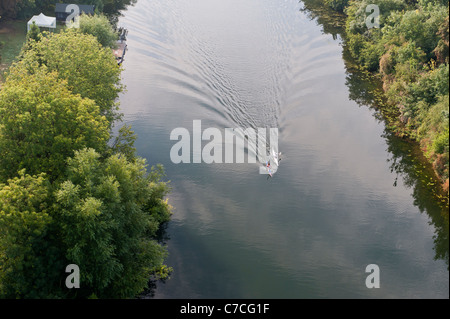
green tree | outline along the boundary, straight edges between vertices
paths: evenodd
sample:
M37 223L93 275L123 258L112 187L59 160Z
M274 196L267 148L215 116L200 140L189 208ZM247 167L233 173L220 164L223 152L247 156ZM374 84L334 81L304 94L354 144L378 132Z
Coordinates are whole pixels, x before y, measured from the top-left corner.
M111 48L115 47L118 36L111 24L106 16L97 14L92 16L88 15L81 15L80 20L80 31L86 34L90 34L96 37L98 41L102 46Z
M124 10L128 5L133 4L137 2L137 0L74 0L73 4L74 3L83 4L91 4L95 5L97 10L108 15L115 15L122 10Z
M134 297L146 288L150 279L167 278L172 270L163 264L167 253L166 248L158 242L159 230L171 217L171 208L165 198L169 191L168 184L162 181L164 173L160 165L148 172L145 160L136 156L134 144L136 137L129 127L123 126L111 147L107 145L112 120L116 118L114 100L122 89L119 81L121 69L116 64L109 48L102 48L95 37L70 29L59 34L44 34L38 42L32 40L19 61L12 66L0 93L0 297L15 298L82 298L86 297L115 298ZM81 289L69 290L64 286L65 266L75 263L81 270Z
M381 76L389 107L398 108L399 118L392 118L390 125L400 134L419 141L424 153L428 156L443 184L444 189L448 189L448 119L441 115L444 104L441 98L448 98L449 89L448 72L448 24L448 0L372 0L354 0L348 2L346 9L346 45L353 57L363 69L374 72L378 71ZM369 3L378 4L380 11L380 30L368 29L365 23L366 15L365 8ZM325 0L330 6L334 1Z
M109 123L105 117L100 114L99 108L94 101L72 94L65 80L58 79L58 75L54 72L48 72L45 66L41 67L34 66L34 74L28 74L20 62L11 69L11 73L4 84L0 93L0 181L15 176L16 172L24 168L31 174L47 173L53 180L64 173L66 158L72 156L74 151L86 147L92 147L101 151L105 149L109 136Z
M27 34L27 41L29 41L31 39L35 41L39 41L41 36L40 33L40 29L36 24L34 20Z
M93 100L100 108L102 114L106 116L110 123L119 118L117 111L118 107L116 100L118 96L124 89L120 82L120 77L121 69L117 64L110 48L105 48L100 45L94 36L82 33L74 29L70 29L57 33L44 33L45 36L40 41L33 44L32 48L23 54L21 66L25 68L28 72L33 73L35 68L44 65L51 71L56 71L59 78L67 80L69 89L74 93Z
M55 0L0 0L0 16L3 16L7 18L27 18L39 11L44 11L54 9ZM95 5L97 11L95 12L104 13L110 16L117 16L121 10L124 10L128 5L136 3L137 0L71 0L70 3L79 4L86 4ZM62 1L56 1L57 3Z
M447 16L446 18L440 26L437 34L440 38L440 39L436 47L433 52L434 52L436 56L438 61L441 63L448 63L449 53L449 21L448 10L447 12Z
M33 176L25 174L24 170L19 173L19 177L10 180L5 184L0 184L0 298L43 298L55 296L53 289L59 280L58 271L62 266L56 250L50 244L48 237L49 225L53 222L50 215L49 190L49 184L46 180L44 174Z
M134 161L136 158L136 148L134 147L134 143L137 137L132 130L130 126L125 125L119 129L119 135L115 138L113 143L109 150L109 154L120 154L123 156L125 156L128 161Z
M324 0L327 5L333 9L337 11L343 12L346 7L347 7L349 0Z
M102 160L100 154L91 148L76 152L74 157L68 160L68 178L56 192L56 206L54 218L62 230L61 243L64 247L68 262L77 264L81 270L81 290L77 293L87 297L93 294L100 298L123 298L134 297L146 287L151 274L164 267L163 262L167 251L154 239L160 224L170 219L170 207L164 199L168 191L167 185L160 181L161 171L154 169L147 175L145 160L137 158L132 163L118 153Z
M29 13L33 11L35 7L35 0L2 0L0 3L0 16L2 16L6 18L16 18L18 14L19 15L23 17L26 13Z
M33 21L32 25L31 25L29 30L27 33L26 37L26 41L23 45L19 54L19 58L23 56L25 52L31 49L34 43L40 41L42 36L40 28L38 27L34 21Z
M142 292L147 286L150 279L166 279L172 270L163 264L168 251L157 240L157 233L163 223L170 219L171 207L164 198L169 190L167 183L160 181L164 173L160 166L147 171L145 160L136 157L132 163L119 153L103 159L94 149L83 149L67 161L67 181L50 184L43 174L32 176L25 174L24 170L20 171L18 177L8 180L6 184L0 184L0 298L86 298L92 296L100 298L132 298ZM64 286L65 268L69 264L77 264L80 269L80 289L69 290Z

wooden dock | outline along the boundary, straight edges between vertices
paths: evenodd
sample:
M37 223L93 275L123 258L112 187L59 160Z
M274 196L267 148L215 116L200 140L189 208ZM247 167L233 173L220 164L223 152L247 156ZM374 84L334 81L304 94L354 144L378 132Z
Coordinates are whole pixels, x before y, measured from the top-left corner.
M128 30L122 27L118 29L118 36L119 40L117 42L117 48L113 49L113 53L119 65L123 62L125 54L127 50L126 38L128 33Z
M123 62L125 54L127 50L127 45L125 41L118 41L117 44L117 48L115 49L113 49L113 53L119 65Z

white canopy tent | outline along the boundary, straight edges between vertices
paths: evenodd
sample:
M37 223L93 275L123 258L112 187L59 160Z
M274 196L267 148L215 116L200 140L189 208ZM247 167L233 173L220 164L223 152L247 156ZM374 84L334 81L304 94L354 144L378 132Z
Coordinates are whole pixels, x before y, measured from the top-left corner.
M40 15L36 15L34 16L28 21L27 26L27 30L28 32L33 22L39 27L50 28L56 28L56 17L51 17L45 16L42 12Z

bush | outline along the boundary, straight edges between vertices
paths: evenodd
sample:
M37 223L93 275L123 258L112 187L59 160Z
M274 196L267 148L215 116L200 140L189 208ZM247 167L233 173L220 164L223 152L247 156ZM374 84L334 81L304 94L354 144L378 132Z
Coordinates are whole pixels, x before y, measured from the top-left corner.
M444 132L437 136L433 143L433 150L435 153L442 154L449 151L449 131L447 128Z
M116 41L118 40L118 36L106 16L97 14L92 16L88 15L81 15L80 20L80 26L79 30L83 33L92 35L96 37L98 41L103 47L107 47L112 48L116 46Z

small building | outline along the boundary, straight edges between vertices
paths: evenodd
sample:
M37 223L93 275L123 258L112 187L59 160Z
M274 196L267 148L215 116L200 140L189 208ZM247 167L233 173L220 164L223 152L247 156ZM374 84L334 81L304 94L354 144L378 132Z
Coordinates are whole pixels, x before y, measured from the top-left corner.
M67 13L66 11L67 7L71 4L56 3L55 8L55 15L57 20L60 21L66 21L67 17L73 12L69 9ZM78 5L80 14L85 14L94 15L95 11L95 5L80 5L82 4Z

